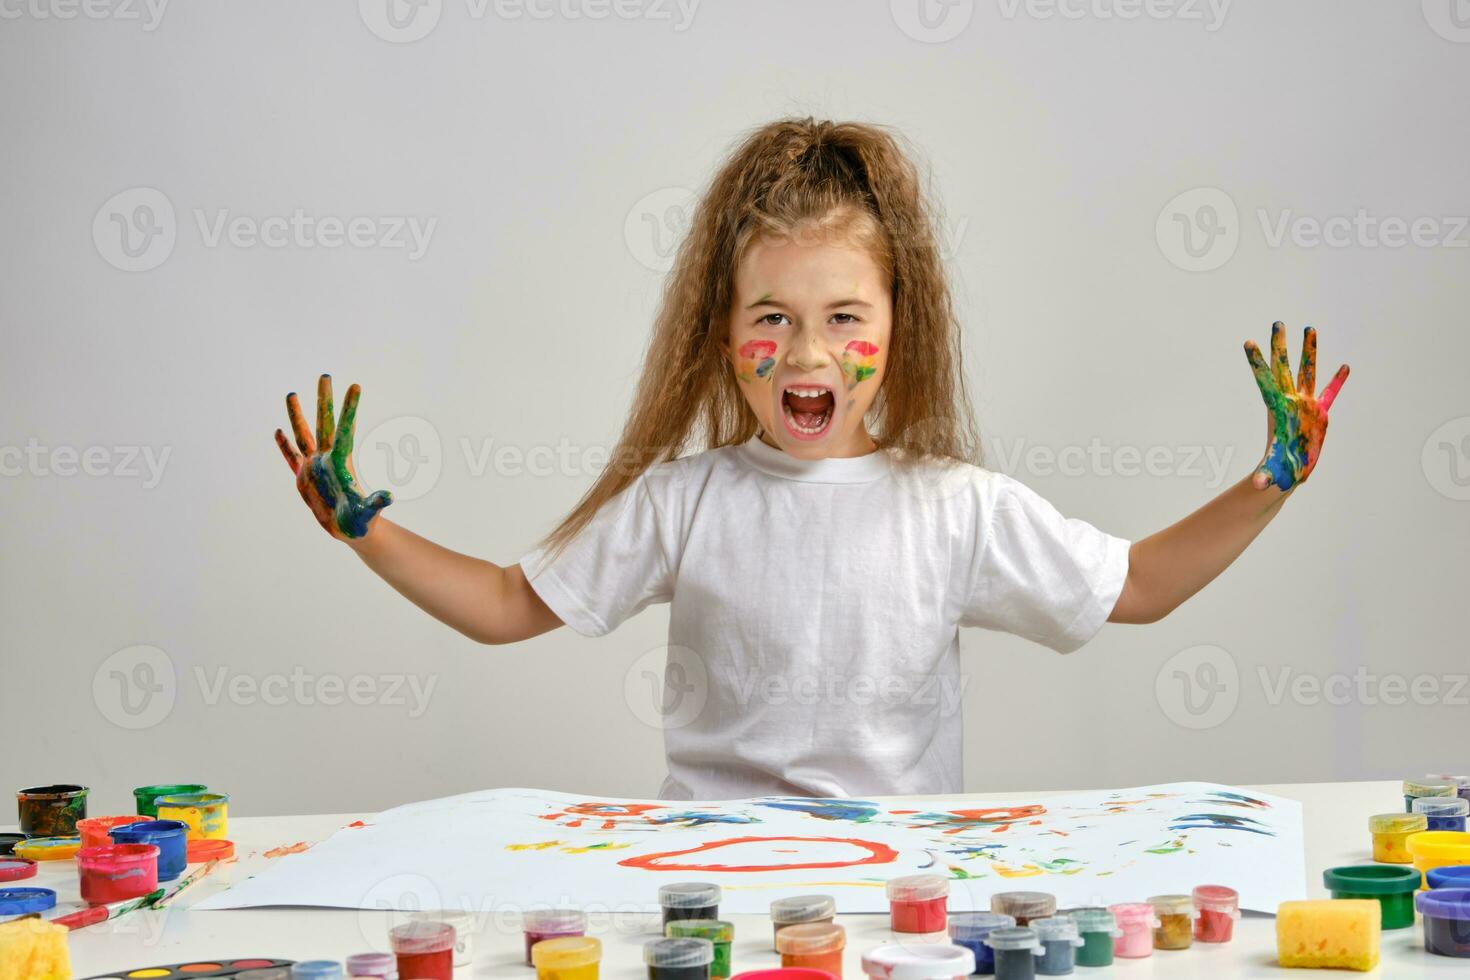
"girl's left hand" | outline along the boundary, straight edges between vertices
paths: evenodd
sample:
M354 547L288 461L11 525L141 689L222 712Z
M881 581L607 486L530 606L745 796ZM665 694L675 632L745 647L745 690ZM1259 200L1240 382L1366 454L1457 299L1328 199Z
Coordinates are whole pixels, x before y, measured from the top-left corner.
M1270 439L1265 456L1253 475L1253 485L1261 490L1273 485L1286 492L1306 480L1317 463L1328 425L1328 411L1350 371L1346 363L1340 367L1320 396L1315 394L1316 332L1312 327L1305 328L1300 368L1294 384L1282 323L1276 321L1271 328L1272 363L1268 366L1254 341L1246 341L1245 350L1269 413Z

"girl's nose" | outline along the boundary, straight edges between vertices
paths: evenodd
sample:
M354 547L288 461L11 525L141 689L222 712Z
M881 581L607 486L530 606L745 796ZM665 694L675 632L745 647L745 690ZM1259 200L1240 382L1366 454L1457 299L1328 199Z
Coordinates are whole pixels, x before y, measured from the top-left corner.
M829 360L828 353L822 345L819 338L811 335L802 335L792 347L791 358L793 366L802 371L813 371L825 366Z

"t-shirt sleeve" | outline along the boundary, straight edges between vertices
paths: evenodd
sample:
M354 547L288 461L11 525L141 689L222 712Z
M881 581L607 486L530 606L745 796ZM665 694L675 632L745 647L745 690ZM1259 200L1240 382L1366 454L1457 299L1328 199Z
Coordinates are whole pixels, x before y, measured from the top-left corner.
M986 473L990 486L978 496L983 503L977 516L980 529L960 623L965 626L976 626L1018 634L1062 653L1074 651L1092 638L1108 618L1122 590L1128 571L1130 542L1102 531L1082 520L1065 518L1045 499L1020 482L1001 474Z
M672 595L672 567L665 545L667 534L646 473L602 506L589 523L556 555L538 546L519 561L531 587L564 623L585 636L602 636L653 602L668 602Z

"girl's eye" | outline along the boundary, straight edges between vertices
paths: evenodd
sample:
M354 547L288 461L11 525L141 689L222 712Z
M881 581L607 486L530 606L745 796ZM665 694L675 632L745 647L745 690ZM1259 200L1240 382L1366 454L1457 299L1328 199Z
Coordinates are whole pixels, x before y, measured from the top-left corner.
M834 317L837 323L844 324L849 324L859 322L857 318L853 315L848 313L835 313Z
M768 314L759 319L756 323L764 325L773 326L783 325L772 321L772 317L779 318L785 318L786 314L777 312Z

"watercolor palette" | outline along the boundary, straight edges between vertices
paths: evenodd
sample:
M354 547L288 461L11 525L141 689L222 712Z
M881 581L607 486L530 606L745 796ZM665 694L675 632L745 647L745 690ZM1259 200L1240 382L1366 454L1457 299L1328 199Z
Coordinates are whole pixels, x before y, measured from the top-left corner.
M207 959L175 964L133 969L93 976L86 980L198 980L202 978L233 977L246 970L266 969L290 966L295 961L260 957L244 958Z

